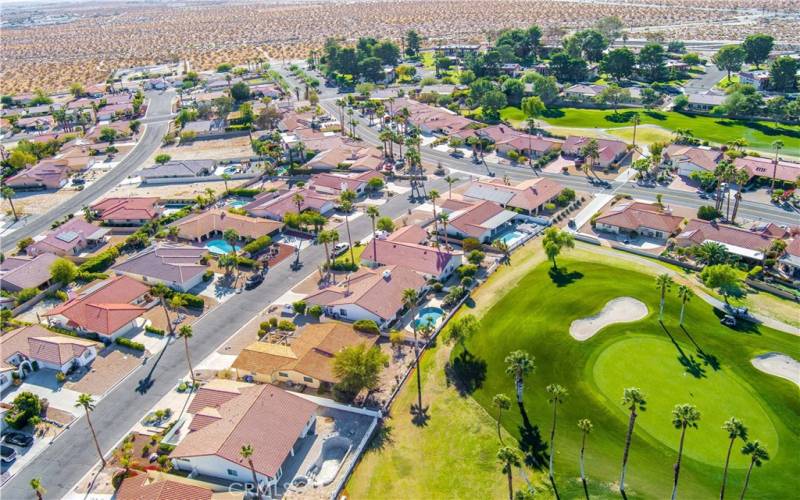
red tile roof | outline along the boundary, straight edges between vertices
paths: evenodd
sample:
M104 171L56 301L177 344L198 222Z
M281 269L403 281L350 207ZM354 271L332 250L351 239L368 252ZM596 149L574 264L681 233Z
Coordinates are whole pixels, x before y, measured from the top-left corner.
M643 227L658 230L670 234L677 231L684 218L672 215L655 204L641 203L639 202L623 203L597 218L596 222L629 230L634 231Z
M471 237L477 238L483 235L489 228L483 225L489 220L505 211L499 204L491 201L481 201L459 213L455 213L453 218L449 221L448 225Z
M91 208L98 213L99 219L104 221L111 220L151 220L157 216L159 212L157 206L160 198L154 197L144 197L140 198L107 198L92 205Z
M461 253L449 252L436 247L419 244L428 234L419 226L411 225L393 232L386 240L377 239L366 244L361 258L384 265L401 265L423 274L435 276L439 276L453 259L459 257Z
M777 179L790 182L796 182L800 176L800 163L792 162L782 159L779 160L776 168L774 163L774 159L747 156L742 158L738 158L734 160L734 166L738 168L743 168L747 170L751 176L758 176L771 178L774 170Z
M213 490L204 487L169 479L156 480L151 478L144 472L138 472L138 475L124 479L114 497L118 500L210 500L213 495Z
M11 331L0 336L0 346L2 353L0 361L0 369L10 366L4 361L18 352L29 359L63 365L74 358L82 355L87 349L97 344L88 340L57 334L39 325L32 325Z
M732 226L696 219L692 219L685 228L676 238L677 242L685 245L690 244L699 245L708 240L727 244L755 251L761 252L770 247L774 238L763 234Z

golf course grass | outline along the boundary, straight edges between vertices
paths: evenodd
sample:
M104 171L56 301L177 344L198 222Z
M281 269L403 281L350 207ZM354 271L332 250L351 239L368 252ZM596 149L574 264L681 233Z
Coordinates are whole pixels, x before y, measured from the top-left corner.
M548 262L540 265L526 275L482 317L483 330L454 351L450 362L464 367L462 377L469 378L473 398L492 415L497 414L491 403L494 394L503 393L513 398L514 380L505 373L504 357L513 350L524 349L536 358L536 372L526 379L524 400L527 422L516 404L503 418L503 427L520 441L520 447L546 465L552 413L544 387L558 382L571 392L559 409L555 462L557 487L565 499L583 494L577 479L580 433L575 423L582 418L590 418L595 426L587 444L586 461L592 494L613 497L619 475L628 415L620 403L623 388L635 386L643 390L649 403L637 422L629 461L627 492L633 498L663 498L669 495L680 432L671 425L671 410L675 404L692 403L702 412L698 429L688 429L679 491L682 498L710 498L718 492L728 442L720 425L733 415L743 420L750 430L750 437L766 444L772 459L753 472L748 498L780 498L800 486L796 465L796 450L800 448L800 432L797 419L800 403L794 384L760 372L750 365L750 359L766 352L782 352L800 360L800 343L795 336L751 324L732 329L722 326L712 307L696 297L687 304L684 327L677 325L680 305L673 291L667 298L663 326L658 320L658 295L652 275L639 272L626 263L613 264L566 258L559 259L560 274L552 274ZM651 314L637 322L610 325L585 342L576 341L567 333L571 321L596 314L609 300L629 295L646 303ZM738 452L743 442L736 445L728 482L731 492L740 493L747 461Z

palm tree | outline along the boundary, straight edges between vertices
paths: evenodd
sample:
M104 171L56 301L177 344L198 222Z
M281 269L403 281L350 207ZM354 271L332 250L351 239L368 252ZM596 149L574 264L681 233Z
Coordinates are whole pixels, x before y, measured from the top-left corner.
M241 446L240 452L240 456L245 460L247 460L249 466L253 477L253 483L255 491L255 495L257 499L261 499L261 494L259 484L254 465L252 458L253 452L253 448L251 444L246 444Z
M501 464L503 473L507 475L509 494L509 500L513 500L513 486L512 471L514 467L519 467L521 463L520 457L518 452L515 448L504 446L497 451L497 461Z
M421 389L421 379L419 363L420 352L419 352L417 332L418 327L416 319L414 317L414 313L419 296L417 290L412 288L408 288L403 291L402 299L404 305L411 314L411 323L414 336L414 340L415 360L417 376L418 400L418 409L420 413L422 412Z
M748 182L750 177L749 172L743 168L736 171L735 181L739 187L734 197L735 199L734 205L731 217L731 222L735 224L736 217L741 199L742 199L742 192L744 185Z
M584 159L584 161L589 161L589 168L593 170L596 160L599 159L599 146L597 140L592 139L580 149L580 154Z
M172 294L172 290L162 283L158 283L151 288L150 293L155 296L158 297L164 311L171 336L174 334L174 328L170 317L169 312L166 301L166 297Z
M681 404L675 406L672 412L672 422L674 427L681 430L681 435L679 445L677 460L674 466L674 479L671 499L674 500L677 498L677 490L686 430L689 427L697 428L700 417L700 413L694 405L688 404Z
M101 450L93 425L91 421L90 414L95 408L95 403L91 394L85 393L79 395L75 407L80 407L84 409L87 421L99 456L103 467L106 467L106 461Z
M509 353L504 360L506 364L506 373L514 378L516 387L517 402L522 406L523 400L524 378L535 371L535 358L525 351L521 350L517 350Z
M777 170L777 166L779 161L779 151L784 148L784 144L781 140L777 140L772 143L772 147L775 151L775 156L773 162L773 172L770 190L770 192L774 191L774 187L776 179Z
M449 220L449 214L444 212L440 212L438 216L438 220L442 223L443 227L443 233L445 245L445 249L449 247L449 240L447 231L447 227Z
M318 235L317 238L320 243L323 243L325 250L325 254L327 269L330 270L331 268L329 245L331 243L335 244L339 239L339 235L337 231L333 230L329 230L325 231L321 231Z
M666 294L670 289L671 285L674 283L671 277L666 273L656 276L656 285L660 292L660 302L659 317L659 321L663 321L663 314Z
M349 214L353 208L352 200L351 202L345 195L348 191L344 191L340 197L340 205L344 214L350 254L351 258L351 262L355 265L354 252L352 242L351 234L349 224Z
M231 175L227 173L223 173L221 177L223 179L225 188L225 193L227 194L229 193L228 182L228 181L232 179Z
M2 193L2 198L6 199L9 203L16 223L19 219L19 218L14 206L12 199L15 193L15 192L10 186L4 185L0 190L1 195Z
M511 402L509 398L504 394L501 393L494 396L492 401L494 406L498 408L497 427L498 438L500 439L501 443L503 443L500 427L501 427L501 421L502 411L510 409Z
M297 207L297 211L298 215L300 215L302 211L302 205L304 201L304 200L303 196L299 193L297 193L292 196L292 200L293 202Z
M393 158L393 134L390 130L386 129L386 130L381 131L378 137L384 144L384 156Z
M723 199L722 194L723 185L729 174L728 173L732 166L730 162L726 160L722 160L715 166L714 175L716 182L715 209L719 212L721 209Z
M741 420L740 420L735 417L732 417L724 423L722 427L727 433L730 441L726 456L723 472L722 483L720 493L720 500L724 499L729 463L733 447L737 438L747 443L748 430Z
M627 464L635 422L638 415L637 411L645 411L646 407L646 400L644 395L639 388L631 387L633 388L625 388L622 400L622 404L630 411L629 423L626 435L623 457L621 477L620 480L620 490L624 497L625 487L625 480Z
M193 331L191 325L185 324L180 327L178 336L184 340L184 344L186 357L190 372L190 376L192 381L192 386L193 388L196 382L192 364L190 354L188 343L188 339L193 336Z
M32 488L38 499L39 500L43 500L43 495L47 492L42 486L40 478L32 478L29 483L31 488Z
M551 384L546 387L546 392L550 395L549 400L553 407L553 418L550 437L549 471L549 475L551 482L554 482L554 463L555 447L554 443L557 419L557 409L559 404L563 402L568 395L568 391L562 386L558 384Z
M438 228L438 224L436 210L436 200L439 199L440 195L437 190L433 189L428 194L432 204L433 217L434 221L434 229L437 235L436 241L438 242L438 234L439 236Z
M680 285L678 288L678 296L681 300L681 305L680 318L679 325L683 325L685 308L687 301L688 303L693 295L694 295L691 289L686 285Z
M452 195L452 185L458 181L458 178L453 177L449 175L448 175L442 179L448 184L448 199L451 199Z
M578 421L578 427L581 431L582 435L581 446L579 457L581 479L587 500L589 499L587 479L586 478L584 464L584 458L586 441L588 434L593 430L593 423L588 419L582 419Z
M377 255L376 232L376 222L380 215L378 208L374 206L371 206L366 209L366 215L371 219L373 242L373 253L377 263Z
M491 245L503 254L503 258L507 263L509 260L510 254L508 245L505 241L497 239Z
M228 229L223 232L223 239L232 247L233 259L235 262L235 267L237 272L236 277L237 281L239 276L238 259L238 248L236 245L240 237L236 230L232 229Z
M764 461L769 461L769 455L765 447L757 440L745 444L741 451L745 455L750 455L751 461L746 474L743 489L740 498L740 500L744 499L747 488L749 484L750 476L754 465L760 467Z

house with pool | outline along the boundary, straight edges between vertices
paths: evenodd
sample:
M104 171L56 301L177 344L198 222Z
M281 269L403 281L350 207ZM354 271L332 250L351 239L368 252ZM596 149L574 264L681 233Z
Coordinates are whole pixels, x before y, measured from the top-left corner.
M323 306L326 317L352 322L360 320L373 320L381 329L385 329L400 317L404 308L403 299L403 290L410 289L424 291L427 285L427 279L421 274L409 267L401 265L392 265L373 268L361 268L343 281L315 292L305 298L306 304Z
M223 233L230 229L235 231L242 240L255 239L265 235L273 235L279 232L283 227L283 223L276 221L230 213L222 209L214 209L199 213L192 214L169 225L178 228L178 237L185 240L197 242L208 241L207 246L212 253L226 253L232 249L222 238Z
M426 281L432 279L444 281L462 264L463 252L454 250L446 250L443 246L435 247L428 244L428 234L425 229L417 225L409 225L396 230L387 236L377 238L367 243L361 256L362 263L368 266L402 266L412 270L423 276Z
M334 210L336 201L334 196L317 191L312 188L300 188L302 189L281 190L259 194L254 200L243 207L251 216L267 218L276 221L282 221L287 213L294 213L312 210L324 215L330 214Z
M553 202L563 190L563 186L559 183L548 178L538 177L525 180L515 185L508 184L501 179L479 180L473 180L467 187L463 194L463 200L468 201L492 201L504 208L511 209L527 215L536 215L542 213L545 209L545 205Z
M485 200L472 203L453 200L446 200L442 205L442 210L449 214L449 220L447 226L447 236L461 240L472 237L482 243L490 243L506 231L513 229L513 222L521 216L515 212L505 209L500 205L492 201Z
M159 216L161 212L159 205L159 198L155 197L129 197L127 198L106 198L92 205L90 209L98 219L107 225L122 226L137 226L142 225L153 220Z

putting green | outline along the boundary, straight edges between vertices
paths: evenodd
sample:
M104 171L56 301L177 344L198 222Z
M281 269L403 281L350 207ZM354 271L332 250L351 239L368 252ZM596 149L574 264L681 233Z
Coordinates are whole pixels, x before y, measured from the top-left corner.
M622 338L605 348L597 357L591 369L593 378L601 393L611 400L613 408L624 414L624 410L618 403L624 387L641 387L647 398L647 407L637 420L637 427L668 447L677 449L680 432L671 425L671 411L676 403L692 403L702 412L698 430L688 429L684 455L713 466L721 466L725 457L720 454L728 437L721 427L724 421L734 415L747 423L750 433L766 444L771 453L778 454L778 433L755 394L754 389L722 366L716 371L706 366L701 377L695 377L688 372L681 360L702 363L691 346L679 345L686 357L682 356L678 349L669 339L635 335ZM736 452L732 457L731 466L744 468L747 464L747 458Z

